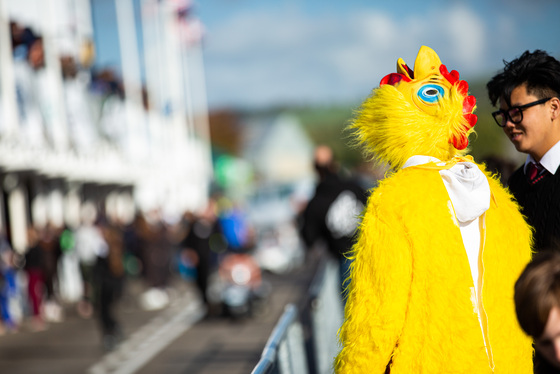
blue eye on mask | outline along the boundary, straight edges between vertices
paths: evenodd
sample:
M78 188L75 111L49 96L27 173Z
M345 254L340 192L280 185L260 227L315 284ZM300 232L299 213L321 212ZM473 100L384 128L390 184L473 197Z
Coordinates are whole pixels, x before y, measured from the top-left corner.
M434 84L426 84L419 89L417 93L418 97L423 101L427 103L434 103L438 101L440 97L444 97L444 90L441 86Z

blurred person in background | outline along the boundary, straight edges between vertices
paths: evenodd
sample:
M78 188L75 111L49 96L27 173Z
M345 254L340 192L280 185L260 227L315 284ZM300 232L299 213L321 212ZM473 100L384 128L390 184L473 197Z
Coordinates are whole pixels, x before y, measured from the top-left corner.
M196 277L196 270L194 265L191 261L191 259L186 250L182 247L184 240L190 232L192 224L194 221L194 214L190 211L186 210L182 215L181 218L175 228L175 236L174 240L175 248L175 268L183 280L190 281L194 281Z
M239 203L233 201L223 196L218 201L219 219L222 227L223 233L228 243L228 248L234 252L246 252L253 248L255 244L255 229L249 222L245 213Z
M320 145L315 149L314 160L314 167L318 177L318 182L314 195L309 201L302 214L301 236L308 248L320 240L324 241L330 254L339 262L341 291L344 299L348 273L351 261L346 255L353 245L357 228L360 220L360 216L367 200L366 191L357 183L351 180L342 179L338 173L338 167L331 148L325 145Z
M133 232L127 232L126 237L127 253L133 256L137 256L141 265L141 274L148 290L142 295L141 303L144 309L149 310L154 310L164 308L169 302L169 296L167 290L169 283L171 274L172 254L171 242L168 229L162 220L159 210L153 210L146 213L139 213L135 219Z
M21 310L14 310L17 306L19 291L17 281L17 270L15 264L15 254L13 250L3 234L0 237L0 335L2 335L6 330L10 332L17 331L21 315Z
M58 264L57 287L58 296L63 303L72 303L79 302L83 294L83 286L81 277L81 273L79 265L79 259L76 251L75 242L75 229L65 223L62 227L58 236L59 244L62 254Z
M560 373L560 253L553 251L545 251L537 254L534 258L526 267L515 284L515 303L517 316L520 324L524 331L534 339L534 345L537 353L545 359L536 362L535 372L542 373Z
M94 269L93 279L95 298L96 315L101 328L103 348L107 351L113 350L122 338L122 331L116 315L116 304L121 297L124 285L125 277L123 258L123 237L120 229L103 220L101 221L100 228L105 244L104 249L97 253Z
M164 221L161 210L154 210L147 213L151 230L151 240L146 249L148 250L146 258L149 259L150 267L145 270L150 270L147 274L150 286L165 291L169 285L171 273L172 252L171 248L170 231L170 226Z
M18 54L20 49L27 49L28 47L37 37L31 29L20 24L14 21L10 21L11 42L12 46L12 50L14 54Z
M49 222L45 227L40 229L37 244L42 253L41 259L43 264L41 264L45 289L45 299L43 305L45 318L51 322L60 322L63 317L62 313L63 311L58 299L58 289L55 289L55 285L58 285L59 261L62 255L62 249L60 243L60 239L61 229Z
M224 238L223 231L217 212L217 202L215 197L211 197L207 205L200 213L195 215L188 233L181 245L183 253L196 268L196 284L203 302L207 308L209 307L208 290L209 277L211 273L217 270L219 261L218 258L219 253L223 253L227 248L227 243Z
M114 145L125 147L126 137L125 127L120 125L126 122L126 117L124 105L124 89L122 83L118 78L116 73L111 69L105 69L93 73L90 89L92 94L89 98L95 102L95 110L94 117L97 118L97 136L100 136L104 141Z
M38 243L39 241L37 231L32 227L28 229L28 246L25 255L25 262L24 269L27 275L27 292L31 309L31 326L34 331L40 331L45 329L45 323L42 314L42 306L45 289L43 264L44 262L43 257L44 255Z
M81 225L76 229L74 237L75 243L75 247L78 258L83 287L82 294L82 299L78 304L78 313L84 318L90 318L93 312L93 279L95 263L98 255L107 250L107 244L103 236L100 228L96 223L97 217L97 213L94 205L90 203L83 204L81 215Z
M43 42L41 37L29 30L23 40L18 42L17 47L14 51L14 76L16 87L19 120L21 125L21 131L24 136L27 143L33 146L40 146L44 145L46 135L44 125L44 115L41 104L42 98L41 82L44 75L44 63Z

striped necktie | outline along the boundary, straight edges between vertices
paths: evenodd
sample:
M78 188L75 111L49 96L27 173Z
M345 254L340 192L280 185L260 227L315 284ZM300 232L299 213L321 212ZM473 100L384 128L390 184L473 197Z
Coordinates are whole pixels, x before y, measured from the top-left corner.
M527 173L526 173L530 183L533 184L537 183L540 180L544 177L545 173L542 173L543 169L544 169L542 165L539 163L530 162L527 167Z

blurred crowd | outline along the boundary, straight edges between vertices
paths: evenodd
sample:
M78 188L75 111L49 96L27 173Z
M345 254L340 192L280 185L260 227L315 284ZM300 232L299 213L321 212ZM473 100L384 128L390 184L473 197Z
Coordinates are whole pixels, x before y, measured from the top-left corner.
M21 138L25 140L26 146L58 148L66 140L59 137L67 131L69 149L80 154L90 154L103 145L109 145L126 148L126 138L133 135L127 133L123 100L124 92L122 81L112 68L93 69L95 50L93 41L84 41L78 50L64 41L58 43L55 59L50 58L42 35L30 27L11 20L10 25L13 56L14 82L16 86L17 106ZM56 70L59 68L62 77L60 90L62 94L58 96L52 73L48 73L47 65ZM143 101L136 110L146 110L148 105L147 92L143 90ZM61 118L65 118L67 130L60 132ZM0 120L0 128L3 132L6 127ZM64 108L64 113L57 113L58 108ZM141 129L140 134L145 134L148 129Z
M27 232L23 228L21 235L26 243L25 248L16 246L9 222L3 222L4 232L0 232L0 334L27 328L38 331L48 328L49 324L64 321L68 311L74 311L84 318L95 318L99 324L105 348L112 348L122 335L114 305L127 291L127 281L135 280L144 288L137 305L145 309L159 309L169 304L168 290L173 279L191 281L204 291L201 275L208 275L224 252L232 248L238 248L239 237L228 239L228 213L213 203L201 213L185 213L181 219L171 218L156 209L149 211L136 206L137 212L131 223L116 219L102 208L105 202L92 202L84 191L79 223L54 224L50 219L44 222L34 216L34 197L31 185L25 213ZM173 147L162 139L171 126L150 126L145 116L135 122L134 132L127 124L123 83L112 68L92 69L95 55L93 41L82 41L78 51L70 35L59 35L55 38L45 38L32 27L11 20L10 28L18 128L15 137L4 137L10 124L4 122L3 107L0 99L0 136L16 149L67 151L79 156L91 156L105 162L115 154L129 156L132 160L149 159L151 163L165 152L155 154L153 146L166 152ZM147 90L142 90L141 102L129 108L136 113L148 111ZM200 229L207 221L213 224L210 231ZM208 254L200 249L204 244L212 252ZM132 147L142 150L141 154L132 152ZM38 166L37 180L43 176ZM28 167L35 173L35 165ZM172 143L182 147L184 143ZM199 237L194 241L195 231Z
M295 249L287 256L286 246L297 248L298 240L280 243L276 228L269 228L266 239L267 247L259 260L254 255L257 237L244 208L221 195L210 197L207 205L198 212L186 212L179 218L156 209L151 210L135 206L136 214L130 222L115 218L103 201L91 202L84 192L79 222L68 222L64 225L55 224L49 219L41 223L33 215L33 194L29 191L28 211L24 212L28 224L25 249L12 244L11 230L0 234L0 333L16 332L21 329L44 330L51 324L65 321L71 312L95 320L99 325L104 348L111 349L123 337L116 306L123 296L130 295L130 283L140 284L142 290L135 300L138 307L148 310L163 308L170 302L170 291L176 281L189 282L199 290L201 301L209 313L220 313L216 305L228 307L228 313L243 315L250 313L250 303L262 295L261 263L266 262L289 269ZM78 52L59 42L54 63L50 43L32 28L10 21L19 125L15 147L36 149L59 149L61 117L66 119L69 150L79 155L106 154L108 148L128 152L131 143L129 137L141 137L167 151L170 147L163 139L169 126L148 127L148 122L136 121L146 127L132 131L126 126L123 84L112 69L93 70L94 49L92 43L85 43ZM53 90L52 67L61 68L63 105L56 106L56 94ZM141 105L133 110L145 111L149 109L147 94L144 89ZM297 230L283 230L280 235L297 237ZM153 158L148 148L142 147L142 157ZM60 117L55 116L55 108L65 108ZM0 118L0 132L6 128ZM141 156L135 153L128 153L133 159Z
M23 255L13 250L4 236L0 242L0 332L16 332L23 324L36 331L47 329L49 323L63 322L67 311L74 311L84 318L95 317L100 326L105 345L110 348L121 334L118 318L115 314L115 304L126 291L127 280L141 283L143 291L136 300L138 307L150 310L165 307L169 301L169 291L174 281L191 282L199 288L202 301L207 302L207 290L209 277L228 254L244 254L252 250L254 243L253 232L243 217L243 212L234 208L227 198L212 199L207 207L198 213L187 212L178 220L172 221L165 219L159 211L139 212L131 223L122 223L105 216L93 204L85 203L82 208L80 227L56 227L50 224L40 228L30 228L28 234L28 247Z

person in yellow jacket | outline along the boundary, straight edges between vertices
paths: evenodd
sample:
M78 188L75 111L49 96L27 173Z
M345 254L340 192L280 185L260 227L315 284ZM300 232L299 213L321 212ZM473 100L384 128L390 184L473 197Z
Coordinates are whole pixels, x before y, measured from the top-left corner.
M465 156L469 136L478 118L473 114L477 100L468 94L468 85L456 71L449 72L432 49L422 45L412 70L399 58L396 73L388 74L362 105L353 122L359 142L364 143L377 161L386 163L394 170L372 192L364 212L357 241L352 250L353 261L344 322L339 332L341 350L334 362L335 373L400 374L433 373L532 373L532 342L518 326L513 299L515 281L530 259L532 234L512 197L499 181L469 156Z

